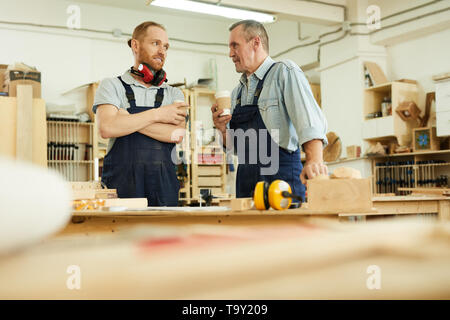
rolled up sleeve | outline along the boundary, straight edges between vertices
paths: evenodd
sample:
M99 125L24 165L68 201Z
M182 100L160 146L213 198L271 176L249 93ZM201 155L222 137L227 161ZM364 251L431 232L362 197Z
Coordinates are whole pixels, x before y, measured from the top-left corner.
M298 136L300 146L309 141L318 139L323 141L324 148L328 143L326 136L328 125L323 113L315 100L309 84L303 72L298 68L285 68L283 76L284 81L283 86L283 93L285 102L286 110L293 124Z
M116 88L113 83L114 79L105 79L101 81L101 82L95 94L94 103L92 107L92 111L96 114L97 106L104 104L108 104L113 105L120 109L122 104L118 93Z
M177 100L180 100L185 101L185 97L181 89L174 87L169 87L170 91L171 89L172 103Z

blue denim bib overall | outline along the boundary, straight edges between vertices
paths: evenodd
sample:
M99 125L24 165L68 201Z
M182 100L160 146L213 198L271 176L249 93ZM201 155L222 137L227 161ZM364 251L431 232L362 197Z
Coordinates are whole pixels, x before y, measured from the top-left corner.
M108 188L117 189L119 198L147 198L149 206L178 206L178 194L180 185L176 175L176 167L171 158L171 153L176 144L168 143L158 141L138 132L137 132L116 139L112 148L104 158L104 164L102 176L102 180ZM127 110L130 114L134 114L155 108L161 107L164 96L164 88L159 88L156 95L154 107L136 106L135 96L131 86L127 84L119 77L120 80L125 89L127 98L130 106Z
M245 132L250 129L256 130L257 143L251 143L246 139L243 141L235 136L233 142L235 150L239 150L237 145L245 142L245 154L238 154L239 165L238 166L236 184L236 196L240 198L253 196L253 192L257 182L262 181L266 181L270 183L275 180L280 179L286 181L291 187L293 193L302 197L304 202L305 192L305 187L300 180L300 175L303 167L301 162L300 149L298 148L295 152L291 152L279 146L272 138L268 132L260 113L258 105L259 98L266 76L274 65L273 63L262 79L258 83L253 100L253 104L241 106L242 87L238 94L236 107L234 109L230 123L230 128L234 130L242 129ZM261 169L265 167L270 167L262 157L260 153L261 146L265 144L261 138L260 131L265 129L267 133L266 142L266 150L263 150L262 154L269 158L278 154L279 160L279 167L276 173L271 175L261 175ZM250 161L252 157L256 154L256 161Z

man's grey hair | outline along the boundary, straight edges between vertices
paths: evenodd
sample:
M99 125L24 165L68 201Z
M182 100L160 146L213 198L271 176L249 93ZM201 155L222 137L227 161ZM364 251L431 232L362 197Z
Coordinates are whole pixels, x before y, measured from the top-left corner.
M245 35L245 38L247 42L254 38L254 37L259 36L263 47L266 52L269 53L269 41L267 33L264 27L261 23L254 20L243 20L237 22L230 26L229 31L231 31L237 27L241 25L243 25L243 31Z

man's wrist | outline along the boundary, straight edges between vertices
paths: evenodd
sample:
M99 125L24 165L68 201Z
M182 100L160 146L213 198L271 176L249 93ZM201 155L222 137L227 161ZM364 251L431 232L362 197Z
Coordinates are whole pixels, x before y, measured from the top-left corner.
M150 112L152 112L152 117L150 117L150 121L149 125L150 124L158 122L161 122L160 114L158 110L156 109L154 109Z
M320 164L324 164L324 163L323 159L310 159L306 158L305 163L306 164L313 164L311 163Z

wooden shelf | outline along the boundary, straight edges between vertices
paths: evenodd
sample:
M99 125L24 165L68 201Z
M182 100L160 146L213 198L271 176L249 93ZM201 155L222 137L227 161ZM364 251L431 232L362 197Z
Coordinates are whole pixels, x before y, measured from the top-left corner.
M91 122L85 122L67 121L61 121L47 120L47 123L50 124L55 124L70 125L87 126L92 126L95 124Z
M370 87L371 88L366 88L365 91L382 92L388 92L390 93L392 85L392 82L387 83L376 86Z
M412 138L412 130L418 126L418 124L410 121L406 122L402 120L400 116L395 111L401 102L410 101L415 102L419 107L418 98L418 88L416 84L401 82L390 82L384 84L369 88L364 89L364 105L363 114L364 118L363 133L363 139L370 142L374 142L382 140L393 139L397 139L398 143L403 146L410 145ZM365 119L367 115L381 112L381 105L385 97L389 97L391 101L391 115L369 119Z
M410 193L410 191L399 191L398 188L432 188L440 185L446 181L441 178L450 175L450 150L440 150L438 151L429 151L377 156L369 157L372 161L372 170L373 176L372 185L374 194L387 193L394 193L397 195L405 195ZM417 163L420 161L435 161L440 159L443 163ZM403 161L409 161L410 164L398 164Z
M48 160L48 162L49 164L54 163L71 164L93 164L94 162L95 161L87 160Z
M394 154L388 155L384 155L370 156L367 158L380 158L399 157L403 157L421 155L426 155L441 154L445 154L450 153L450 150L440 150L436 151L425 151L421 152L403 153Z

